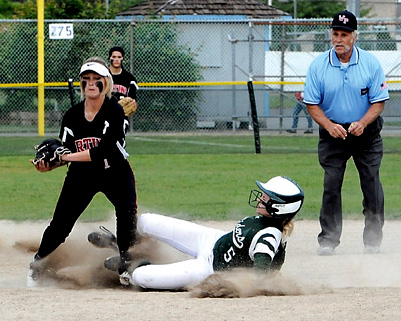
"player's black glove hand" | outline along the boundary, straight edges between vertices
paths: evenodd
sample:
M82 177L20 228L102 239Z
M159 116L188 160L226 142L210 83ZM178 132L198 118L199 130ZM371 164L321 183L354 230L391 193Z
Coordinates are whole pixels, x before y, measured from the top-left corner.
M61 157L66 154L70 154L71 152L69 149L62 145L61 141L54 139L45 139L42 143L35 147L36 153L33 163L35 166L39 164L39 162L43 160L45 164L50 167L61 166L67 164L61 160Z

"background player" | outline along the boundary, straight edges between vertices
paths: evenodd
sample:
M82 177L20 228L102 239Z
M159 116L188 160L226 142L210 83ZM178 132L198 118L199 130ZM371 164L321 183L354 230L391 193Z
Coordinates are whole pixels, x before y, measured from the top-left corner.
M293 227L293 218L301 208L304 198L304 193L297 183L286 177L277 176L264 183L256 182L261 191L252 190L249 197L249 204L256 208L257 216L251 216L239 221L231 232L227 232L181 220L156 214L142 214L138 221L138 231L140 235L153 237L172 246L185 253L195 257L195 259L169 264L140 266L134 270L132 274L126 272L124 278L132 284L147 289L165 289L174 290L183 288L200 282L216 271L232 269L238 267L250 267L264 275L273 270L279 270L284 262L287 237L291 234Z
M120 105L111 96L113 81L107 65L103 59L94 57L89 59L82 65L79 76L82 96L84 100L70 108L64 115L59 136L63 143L72 153L62 156L62 162L71 162L51 222L44 232L39 248L30 266L27 282L28 286L36 285L45 264L45 258L64 242L81 214L89 204L96 193L103 192L115 208L117 231L117 241L121 260L119 270L121 275L128 266L129 257L128 250L130 246L134 244L137 219L137 198L134 174L127 159L128 155L125 149L125 135L128 122ZM58 166L50 167L42 161L36 165L38 171L44 172L52 170Z
M122 63L123 63L125 53L123 48L118 46L114 46L109 51L109 58L110 64L109 68L112 76L114 85L113 86L112 94L118 101L126 97L131 97L136 107L137 107L137 96L136 94L138 87L136 79L132 74L125 70Z
M293 121L292 128L287 130L287 132L292 133L296 133L298 125L299 115L299 114L302 110L304 112L307 119L308 125L308 129L303 133L308 134L312 134L313 132L313 124L312 119L308 113L307 110L306 106L303 102L303 92L296 92L295 95L296 100L297 98L297 102L294 107L293 116Z

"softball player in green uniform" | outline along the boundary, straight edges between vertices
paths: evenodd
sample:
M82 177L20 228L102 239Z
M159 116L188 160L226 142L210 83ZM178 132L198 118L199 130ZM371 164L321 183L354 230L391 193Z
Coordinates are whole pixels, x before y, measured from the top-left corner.
M303 205L304 193L297 183L287 177L277 176L264 183L255 181L260 190L252 190L249 199L249 204L256 208L257 216L246 217L237 223L232 231L228 232L169 217L156 214L142 214L138 220L138 231L140 235L153 237L177 249L194 257L194 259L169 264L140 266L131 273L126 272L125 277L131 284L146 289L156 289L177 290L200 282L216 271L227 270L238 267L249 267L266 274L271 270L279 270L284 262L285 257L286 239L290 234L293 228L293 218Z

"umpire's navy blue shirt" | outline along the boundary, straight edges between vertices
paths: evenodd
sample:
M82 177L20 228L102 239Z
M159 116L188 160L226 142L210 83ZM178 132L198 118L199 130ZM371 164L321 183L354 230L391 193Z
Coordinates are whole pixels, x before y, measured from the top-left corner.
M372 104L388 100L389 95L384 73L378 60L370 53L353 45L353 52L348 66L343 66L339 60L333 48L318 56L311 64L307 73L304 90L304 103L312 105L318 105L323 110L325 115L331 120L338 123L349 123L360 120L366 113Z

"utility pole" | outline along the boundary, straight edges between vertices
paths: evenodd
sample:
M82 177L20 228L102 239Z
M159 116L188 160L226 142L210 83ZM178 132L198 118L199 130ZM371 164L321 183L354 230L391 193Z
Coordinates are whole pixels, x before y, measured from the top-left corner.
M105 0L106 12L105 11L106 15L106 18L110 17L109 16L109 0Z
M346 9L354 14L357 18L360 17L360 0L347 0L346 3Z

